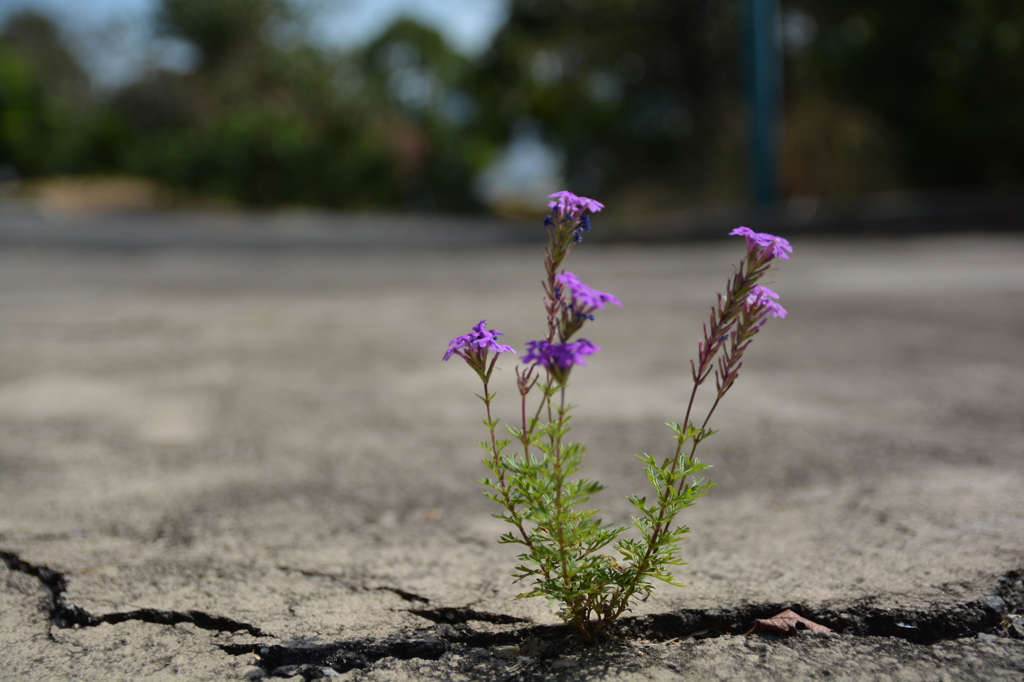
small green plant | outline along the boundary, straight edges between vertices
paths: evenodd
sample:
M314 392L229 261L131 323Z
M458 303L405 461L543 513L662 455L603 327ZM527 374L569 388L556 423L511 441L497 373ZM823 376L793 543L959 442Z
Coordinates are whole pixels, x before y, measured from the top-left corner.
M785 239L740 227L729 234L746 237L747 251L711 312L691 368L693 386L682 422L669 423L675 443L674 454L660 461L647 453L639 457L653 489L647 496L632 495L628 498L638 512L633 518L634 537L622 537L631 528L605 526L585 504L603 485L578 475L586 448L568 440L572 407L565 399L572 370L601 348L577 334L608 304L622 305L613 294L592 289L560 265L590 227L590 215L605 208L598 202L563 191L552 195L551 214L545 219L549 240L544 252L546 337L526 343L527 350L515 372L521 405L518 425L505 425L506 433L498 436L499 419L492 414L491 378L499 355L516 351L496 340L501 331L487 329L485 320L450 342L444 361L457 354L480 376L489 438L479 444L487 453L484 462L493 475L483 480L487 496L503 508L497 516L513 526L498 542L522 546L514 577L533 586L518 597L543 596L561 603L560 616L590 643L637 599L644 599L654 590L654 580L680 586L670 568L681 564L680 542L690 529L675 522L680 512L706 493L715 484L696 476L710 467L694 457L697 447L715 432L708 428L711 416L738 376L744 353L769 316L786 317L775 293L757 283L778 259L786 259L793 249ZM716 398L699 425L692 412L697 391L714 373Z

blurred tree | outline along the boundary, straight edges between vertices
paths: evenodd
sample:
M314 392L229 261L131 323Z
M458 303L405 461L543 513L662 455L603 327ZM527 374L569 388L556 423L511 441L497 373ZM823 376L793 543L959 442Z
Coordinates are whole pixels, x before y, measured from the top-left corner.
M732 0L699 0L685 3L668 0L514 0L508 25L501 31L477 74L474 91L480 93L490 136L506 139L519 120L539 121L549 141L565 151L568 186L577 192L603 195L616 190L626 195L615 200L618 206L679 206L681 195L711 201L738 200L742 195L742 134L737 49L736 7Z
M196 47L201 55L201 68L207 70L218 69L225 60L243 55L262 55L266 36L276 27L294 19L294 14L290 5L283 0L161 0L157 14L156 27L157 33L184 39Z
M68 106L76 106L86 110L90 109L95 103L90 91L90 83L88 78L65 47L56 28L50 20L34 12L22 12L9 18L4 29L4 41L10 49L31 64L34 71L41 76L40 85L48 96L59 98Z
M465 139L452 133L451 97L458 95L457 83L473 69L471 63L450 51L437 33L408 21L399 22L367 48L348 56L277 38L288 26L294 35L296 16L281 0L163 0L159 23L162 34L193 42L201 56L197 71L184 75L156 72L119 93L114 103L147 142L136 146L127 162L127 169L161 178L169 183L256 204L299 203L355 208L391 206L430 209L458 210L477 207L469 185L473 173Z
M786 195L846 195L897 188L1022 182L1024 178L1024 4L1016 0L912 0L895 4L881 0L793 0L784 4L782 34L786 49L786 123L782 162ZM565 151L568 185L581 193L619 193L615 205L653 207L740 200L744 195L745 108L739 89L736 0L699 0L683 3L666 0L513 0L510 20L483 61L476 86L491 138L507 139L519 120L539 122L549 142Z
M11 16L0 39L0 162L13 166L19 175L27 177L51 174L109 171L116 166L119 151L126 141L124 126L94 99L88 79L65 48L54 25L46 18L30 12Z
M897 4L882 0L794 0L792 7L807 13L819 26L817 41L793 61L790 73L791 87L803 91L822 89L834 99L871 112L895 133L906 182L914 187L1024 182L1024 4L1017 0L904 0Z
M550 167L564 157L568 189L603 198L623 212L740 201L745 196L744 107L740 92L737 0L512 0L509 20L483 58L473 62L451 51L436 32L403 19L366 47L349 54L312 47L294 0L160 0L158 35L188 41L199 56L193 73L155 70L106 99L98 99L48 20L28 14L10 18L0 42L0 163L13 164L22 175L92 172L139 173L191 190L260 205L295 203L351 208L389 207L447 211L479 209L473 182L516 139L542 139L559 152L547 158ZM879 0L789 0L783 4L782 34L786 55L786 120L782 175L787 196L839 196L894 188L1021 183L1024 179L1024 5L1017 0L907 0L896 5Z
M60 132L60 112L58 106L47 93L29 61L16 53L6 41L0 42L0 163L12 165L20 175L30 175L52 169L54 140Z
M399 20L379 38L356 55L357 63L364 77L363 96L372 101L388 101L387 116L380 120L382 132L387 138L408 204L421 208L441 208L460 210L480 208L471 188L473 177L490 157L494 149L479 125L479 105L471 89L476 66L466 58L453 52L438 33L409 20Z

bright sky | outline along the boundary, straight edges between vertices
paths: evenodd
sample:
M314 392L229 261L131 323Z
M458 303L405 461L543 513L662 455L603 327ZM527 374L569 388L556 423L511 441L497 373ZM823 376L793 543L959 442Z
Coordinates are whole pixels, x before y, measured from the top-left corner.
M13 13L27 8L52 17L66 34L75 53L95 78L104 85L114 85L130 80L149 64L155 61L172 67L187 64L188 54L180 45L164 44L155 50L148 26L158 0L0 0L0 25ZM508 0L294 0L298 5L310 7L320 17L313 24L314 38L319 42L344 48L356 47L371 41L399 17L407 16L439 31L453 49L470 56L483 52L508 16Z

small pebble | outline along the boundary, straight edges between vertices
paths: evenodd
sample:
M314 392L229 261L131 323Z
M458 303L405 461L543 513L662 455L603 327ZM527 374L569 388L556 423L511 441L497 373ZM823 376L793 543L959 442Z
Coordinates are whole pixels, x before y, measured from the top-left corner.
M546 642L535 637L529 637L522 643L520 655L536 658L545 654L550 648Z
M981 598L979 601L994 611L1001 613L1006 610L1006 602L1000 597L996 595L988 595Z
M978 639L985 642L994 642L997 640L997 636L993 634L989 633L979 633L977 636Z
M504 646L497 646L492 649L493 654L495 657L509 660L515 659L519 655L520 651L519 647L516 645L506 645Z
M299 665L290 665L278 667L271 672L272 676L277 677L282 677L287 678L299 676L305 679L313 679L320 676L321 670L317 667L310 664L301 664Z

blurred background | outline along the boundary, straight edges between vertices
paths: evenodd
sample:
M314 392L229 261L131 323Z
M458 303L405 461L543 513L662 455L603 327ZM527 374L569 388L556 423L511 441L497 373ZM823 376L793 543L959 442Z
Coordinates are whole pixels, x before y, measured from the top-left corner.
M1024 2L1012 0L793 0L769 5L770 51L752 52L750 0L92 0L0 0L0 191L9 197L42 197L69 207L317 207L364 211L529 215L541 212L545 195L562 187L606 202L614 218L770 202L800 207L901 191L956 191L967 196L1018 195L1024 185ZM753 71L776 59L769 72L767 184L759 189L752 154L758 116Z
M565 188L607 204L571 270L624 302L594 329L603 354L573 380L582 398L577 434L594 447L587 474L616 485L595 503L626 523L631 507L621 494L647 485L630 452L665 453L666 420L681 419L690 391L685 381L705 316L744 244L727 232L742 224L791 239L797 252L772 285L791 315L757 342L738 393L717 415L725 432L707 455L724 486L695 511L686 593L661 592L644 609L837 599L932 606L991 595L997 574L1020 569L1024 424L1024 0L0 0L0 545L33 563L68 571L77 603L126 612L144 607L195 610L249 622L296 641L399 632L413 616L372 586L395 586L443 603L504 613L511 562L479 486L479 407L473 373L440 360L448 341L485 317L517 349L541 329L541 247L542 217L548 193ZM121 665L164 671L168 648L140 630L129 650L95 628L93 637L20 657L38 670L84 670L78 644L114 657L99 678ZM34 595L7 618L38 624ZM513 612L549 623L554 613L541 603ZM514 398L509 357L497 405ZM217 669L199 655L196 680ZM20 624L11 641L36 642Z

